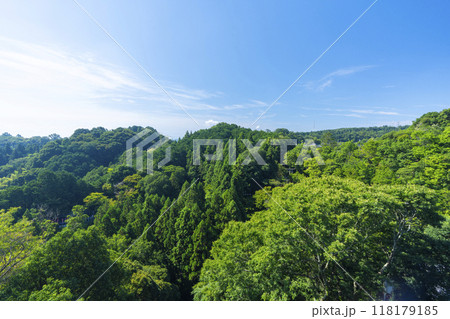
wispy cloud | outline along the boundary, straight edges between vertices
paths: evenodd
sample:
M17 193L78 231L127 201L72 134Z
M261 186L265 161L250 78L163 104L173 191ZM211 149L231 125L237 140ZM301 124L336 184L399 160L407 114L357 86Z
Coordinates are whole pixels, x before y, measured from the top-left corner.
M322 91L326 88L330 86L331 86L332 82L333 84L333 79L329 79L319 85L316 90L318 91Z
M0 110L2 115L0 119L0 129L14 134L20 133L25 136L50 134L55 132L67 137L77 128L102 126L109 128L132 125L153 126L167 135L182 136L186 130L199 129L155 84L139 72L133 73L121 66L108 62L89 52L70 52L62 47L46 46L0 37ZM167 82L160 78L160 82L166 90L172 96L197 119L207 127L218 123L214 118L218 118L222 121L239 123L254 110L267 107L267 103L254 99L232 104L222 102L227 99L224 93L186 87L179 83ZM237 117L235 110L242 110Z
M384 111L366 110L352 110L352 112L357 113L366 114L370 114L387 115L400 115L399 113L395 112Z
M183 123L183 130L192 127L191 120L184 115L155 84L145 78L130 73L122 67L104 61L92 54L84 52L71 53L61 48L54 48L0 37L0 108L2 115L0 119L0 126L2 130L25 135L58 133L64 135L69 135L78 127L104 126L110 128L129 125L150 125L162 130L170 130L172 134L178 134L173 123ZM187 88L179 84L164 83L165 89L187 109L196 111L217 110L222 109L210 103L210 99L218 97L222 94Z
M328 108L322 109L324 111L332 111L335 113L328 113L324 115L331 116L353 117L356 118L366 118L370 116L392 116L401 115L400 113L393 111L385 111L373 109L356 109L336 108L332 109Z
M362 118L365 118L365 116L359 114L349 113L346 114L342 113L328 113L324 115L330 116L342 117L341 116L347 117Z
M365 65L361 66L357 66L346 68L339 69L328 74L316 81L312 81L308 82L303 86L308 89L313 90L319 92L321 92L332 85L337 78L347 76L365 71L370 69L374 67L373 65Z
M244 109L263 108L268 106L268 104L262 101L252 99L247 102L243 103L237 104L226 105L221 108L224 110L231 110Z

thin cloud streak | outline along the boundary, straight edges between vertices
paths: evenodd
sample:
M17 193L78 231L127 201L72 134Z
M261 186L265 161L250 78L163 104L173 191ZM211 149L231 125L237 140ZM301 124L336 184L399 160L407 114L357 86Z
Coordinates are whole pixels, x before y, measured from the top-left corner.
M93 127L101 125L110 128L128 125L149 125L161 130L171 131L172 134L183 134L180 127L174 128L174 123L183 123L183 130L192 127L183 120L184 115L153 83L137 78L119 66L95 59L93 54L85 53L70 53L63 50L1 37L0 38L0 109L2 113L0 120L0 127L5 131L26 136L56 133L66 136L71 134L74 129L81 127ZM166 85L168 91L179 99L187 109L197 111L219 111L223 109L210 103L208 99L220 97L222 93L211 93L203 90L186 88L178 84ZM200 119L210 115L204 114Z
M153 126L159 130L168 132L173 135L182 136L187 129L192 130L196 128L182 120L185 116L158 87L147 79L138 77L121 67L98 59L94 54L87 52L70 53L62 49L0 37L0 109L2 113L0 124L1 129L14 134L31 135L42 135L56 132L64 136L70 135L76 128L102 126L109 128L130 125ZM209 92L205 90L187 88L180 84L162 81L166 90L173 96L201 122L207 127L206 121L215 117L227 122L236 122L240 120L233 111L239 109L256 109L266 107L267 103L257 100L252 100L242 103L220 105L216 100L226 98L223 92ZM183 123L183 127L175 126L174 123Z
M337 78L348 76L358 73L366 71L375 67L374 65L365 65L361 66L357 66L346 68L339 69L328 74L316 81L309 81L302 86L313 91L320 92L324 91L324 90L332 85Z
M400 115L399 113L395 112L380 111L370 110L352 110L352 112L357 113L366 114L370 114L387 115Z
M353 113L346 114L332 113L328 113L324 115L330 116L334 116L339 117L343 116L346 117L363 118L365 118L365 116L358 114L351 114Z

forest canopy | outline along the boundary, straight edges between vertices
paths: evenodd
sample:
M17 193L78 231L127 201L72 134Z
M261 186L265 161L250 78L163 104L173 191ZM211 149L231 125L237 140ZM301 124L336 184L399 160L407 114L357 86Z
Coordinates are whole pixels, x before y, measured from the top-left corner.
M153 152L153 174L127 165L126 141L146 129L151 134L157 131L150 127L77 129L68 139L57 136L25 138L4 133L0 138L0 300L366 300L386 298L385 286L387 282L394 287L393 300L450 300L450 215L448 206L450 179L450 109L424 114L410 126L396 127L347 128L314 132L292 132L286 129L271 131L252 130L232 124L220 123L208 129L190 132L178 140L171 140ZM223 159L232 158L230 143L236 143L235 161L209 159L216 149L211 145L202 147L198 166L193 162L193 141L203 139L220 139L224 140ZM280 158L281 145L273 142L281 139L295 139L297 144L288 147L284 158ZM169 163L158 166L171 148ZM322 161L317 161L317 154L307 148L314 144ZM258 156L264 159L264 165L257 165Z

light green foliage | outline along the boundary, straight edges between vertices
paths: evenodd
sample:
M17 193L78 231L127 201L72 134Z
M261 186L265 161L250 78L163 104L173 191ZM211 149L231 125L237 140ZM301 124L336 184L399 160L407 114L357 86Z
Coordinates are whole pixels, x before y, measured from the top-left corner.
M39 249L27 259L25 264L10 281L9 290L10 295L20 300L28 299L34 294L35 298L51 292L67 296L68 288L73 295L77 297L112 263L105 245L105 240L94 227L75 230L68 227L48 241L46 245ZM116 280L118 270L114 269L103 277L101 285L95 286L85 298L91 300L104 300L113 297L113 285ZM58 281L49 284L47 279L51 277ZM45 287L46 283L51 287Z
M42 242L40 237L33 235L34 228L31 221L30 221L25 217L14 223L14 214L18 209L14 208L6 212L4 210L0 210L0 283L8 278L13 273L15 269L19 268L24 261Z
M56 280L50 277L47 280L47 284L44 285L41 290L35 291L30 295L29 300L32 301L70 301L74 300L75 296L71 293L70 289L65 287L65 283L60 280Z
M381 292L383 279L393 274L397 260L402 258L398 240L402 242L402 247L410 247L401 239L409 232L421 233L425 224L438 223L440 218L436 211L437 194L422 187L370 187L355 181L329 177L320 179L307 178L298 183L271 190L273 198L267 203L268 210L256 213L248 222L242 223L233 222L228 225L218 241L214 243L210 258L204 264L199 282L194 289L195 300L364 300L369 298L336 264L333 259L337 261L366 289L376 298ZM417 257L426 258L425 254Z
M149 301L160 300L175 300L179 298L179 292L177 287L169 282L169 276L167 270L157 265L143 266L138 264L137 262L126 264L125 269L132 272L131 278L125 285L125 290L129 294L128 298L135 300Z

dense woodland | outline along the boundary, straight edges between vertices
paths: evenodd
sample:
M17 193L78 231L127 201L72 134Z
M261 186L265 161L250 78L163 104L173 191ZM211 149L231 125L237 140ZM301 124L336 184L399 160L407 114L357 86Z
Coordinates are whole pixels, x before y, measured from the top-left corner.
M103 128L79 129L68 139L57 136L25 138L4 133L0 138L0 300L90 300L359 300L382 299L386 281L394 286L393 300L450 300L450 214L449 210L450 162L450 109L425 114L408 127L353 128L304 133L297 133L282 129L274 131L257 131L223 123L168 142L154 152L155 164L164 157L167 146L171 148L171 162L149 174L126 166L125 142L145 128L135 127L107 130ZM200 165L193 165L193 139L224 139L224 159L228 158L229 139L236 139L236 161L231 166L227 160L210 161L202 155ZM280 158L280 147L270 142L281 138L297 139L300 144L289 148L283 164ZM253 145L265 138L258 152L267 165L257 165L243 141L249 139ZM325 164L320 166L312 150L303 153L305 139L313 139ZM203 155L214 153L214 145L201 148ZM115 264L96 282L97 278L117 260ZM300 166L296 161L303 154L304 158Z

